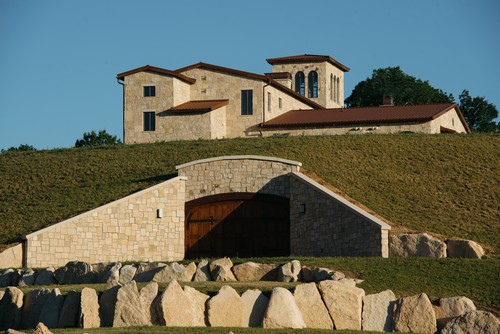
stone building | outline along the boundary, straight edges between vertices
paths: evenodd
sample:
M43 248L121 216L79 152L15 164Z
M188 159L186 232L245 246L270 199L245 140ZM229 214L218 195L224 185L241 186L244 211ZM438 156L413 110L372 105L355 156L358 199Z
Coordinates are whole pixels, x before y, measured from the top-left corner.
M178 140L207 139L298 134L305 135L353 133L380 133L413 132L431 133L452 132L465 133L470 131L459 109L456 104L396 107L389 104L373 108L356 108L344 109L344 75L350 69L328 55L301 55L267 59L272 66L272 72L262 75L200 62L177 70L170 70L147 65L117 75L118 82L123 85L123 111L124 143L139 143Z

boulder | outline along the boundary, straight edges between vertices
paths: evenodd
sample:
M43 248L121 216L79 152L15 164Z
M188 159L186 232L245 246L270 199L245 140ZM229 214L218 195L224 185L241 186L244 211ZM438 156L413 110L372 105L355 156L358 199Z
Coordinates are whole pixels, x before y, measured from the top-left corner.
M120 289L120 286L114 286L103 291L98 301L99 304L100 324L101 327L111 327L113 326L115 310L117 299L118 290Z
M212 280L209 267L208 260L204 259L198 263L196 271L194 276L193 281L200 282L206 281L210 281Z
M7 287L3 297L0 301L0 330L5 330L9 328L19 328L21 322L22 316L23 299L24 295L22 291L15 287Z
M39 322L36 327L32 334L52 334L52 333L49 329L43 322Z
M5 333L6 334L26 334L26 332L17 331L17 330L10 328L6 330Z
M136 273L135 280L137 282L148 282L152 281L155 274L159 272L163 267L168 266L164 263L158 262L156 262L151 263L142 263L138 265Z
M333 323L326 307L317 288L315 283L307 283L296 286L294 293L295 301L301 312L305 323L308 328L329 329L333 329Z
M53 288L44 304L39 316L38 321L41 322L50 328L57 328L59 323L60 312L64 302L64 297L58 288Z
M5 291L4 290L0 290L0 302L3 297L5 293Z
M38 271L35 276L35 280L34 284L37 285L50 285L54 283L55 281L54 273L55 269L54 267L48 267L48 268Z
M39 321L39 317L46 301L47 301L52 290L48 289L36 289L28 292L24 295L22 317L21 328L35 328Z
M245 291L241 296L242 312L242 318L241 327L262 327L263 318L269 302L269 298L263 294L259 289L254 289Z
M239 265L233 266L232 270L235 276L238 281L276 281L277 275L277 269L276 265L268 264L263 264L251 262L247 262Z
M376 294L367 295L363 297L362 326L363 331L369 331L392 332L392 326L393 310L396 299L397 300L394 294L391 290L386 290Z
M442 298L438 300L434 306L435 315L436 315L438 331L442 330L448 322L455 318L460 316L468 312L476 310L476 308L472 300L466 297L460 296L454 297Z
M448 322L444 328L441 333L446 334L496 334L500 333L500 321L491 313L484 311L479 311L475 310L466 313Z
M242 309L241 299L237 292L231 286L224 285L215 296L208 300L207 307L208 323L213 327L241 327Z
M137 271L137 268L132 265L123 265L125 266L121 267L119 277L119 283L123 285L133 280L135 275Z
M199 326L205 326L204 317L204 307L200 310L200 301L203 305L208 296L205 298L188 289L186 294L176 280L172 280L160 297L159 309L158 312L160 319L160 324L168 326L178 326L182 327ZM171 306L175 304L175 308Z
M140 294L139 299L145 316L147 320L153 324L159 324L159 321L154 304L154 300L155 300L158 294L158 283L152 282L145 286L140 290Z
M298 260L294 260L281 266L278 270L277 281L282 282L297 282L302 280L301 270L302 270L300 262Z
M432 334L436 332L436 317L431 303L428 297L424 292L419 295L401 298L395 303L393 319L393 330L399 332L404 332L427 333Z
M465 258L480 259L485 253L483 248L477 243L471 240L463 240L465 239L457 240L450 240L452 239L446 241L447 249L447 256L453 258Z
M284 288L278 287L273 289L269 302L268 307L264 315L263 322L263 328L305 328L306 324L291 292Z
M361 330L362 300L365 294L364 290L356 287L349 283L344 283L336 281L327 280L319 283L319 289L330 315L337 330L346 329Z
M224 258L218 259L210 263L210 273L213 281L237 281L231 269L233 264L230 258L226 257Z
M118 289L113 322L113 327L140 326L144 326L151 325L151 323L147 318L141 303L139 292L135 281L132 280Z
M18 283L18 286L22 287L29 286L33 285L35 281L35 273L33 269L29 268L25 270L21 276Z
M191 287L186 285L184 288L184 293L188 299L191 303L191 320L192 318L191 326L203 327L207 325L207 321L205 315L206 303L209 298L209 296L200 292L195 289Z
M79 311L81 300L81 293L74 291L69 291L67 294L63 304L60 311L59 319L57 327L62 328L69 328L78 326L79 315Z
M79 313L79 327L86 328L96 328L100 326L99 305L97 293L94 289L85 287L81 292L80 304Z
M119 276L122 265L121 263L101 263L93 265L93 270L95 273L96 279L96 283L107 283L109 287L116 286L119 282Z
M324 280L338 280L346 277L342 272L333 270L326 268L313 268L303 267L301 270L302 280L305 282L314 282L318 283Z
M0 275L0 287L5 287L18 285L12 283L11 280L12 273L14 273L14 269L8 268L9 269L5 269Z
M410 257L428 257L439 258L446 257L446 244L440 240L425 233L420 234L409 234L389 235L389 257L401 257L405 258Z
M191 280L196 270L196 264L192 263L185 267L182 265L174 262L164 267L158 272L153 276L153 281L161 283L169 282L173 280L187 282Z
M56 281L60 284L88 284L95 283L95 276L91 265L85 262L76 261L72 261L67 263L64 267L58 268L54 273Z

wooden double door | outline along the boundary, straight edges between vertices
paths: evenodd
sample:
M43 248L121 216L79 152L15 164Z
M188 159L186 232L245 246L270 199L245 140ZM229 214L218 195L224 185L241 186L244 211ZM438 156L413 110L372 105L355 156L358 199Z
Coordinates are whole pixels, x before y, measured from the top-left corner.
M289 199L272 195L249 193L231 193L211 196L187 202L185 206L186 217L185 226L185 258L218 257L226 256L235 257L278 256L288 256L290 252L290 242Z

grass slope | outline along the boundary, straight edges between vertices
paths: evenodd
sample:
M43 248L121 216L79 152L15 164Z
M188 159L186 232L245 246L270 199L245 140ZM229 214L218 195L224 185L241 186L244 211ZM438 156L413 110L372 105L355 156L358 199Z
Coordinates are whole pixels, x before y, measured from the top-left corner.
M252 154L278 157L300 161L305 169L312 171L334 186L389 220L404 227L471 239L490 246L498 253L500 249L499 217L500 177L497 166L500 159L500 135L346 135L337 136L237 139L210 141L188 141L91 149L70 149L35 152L11 152L0 155L0 245L15 241L18 237L99 206L169 178L175 172L175 165L203 158L226 155Z

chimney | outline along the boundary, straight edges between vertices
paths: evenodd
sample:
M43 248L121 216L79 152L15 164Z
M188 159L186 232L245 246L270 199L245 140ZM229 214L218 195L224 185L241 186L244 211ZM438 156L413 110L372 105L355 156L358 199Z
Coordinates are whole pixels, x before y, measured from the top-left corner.
M391 94L387 94L383 96L383 102L382 106L394 106L393 97Z

